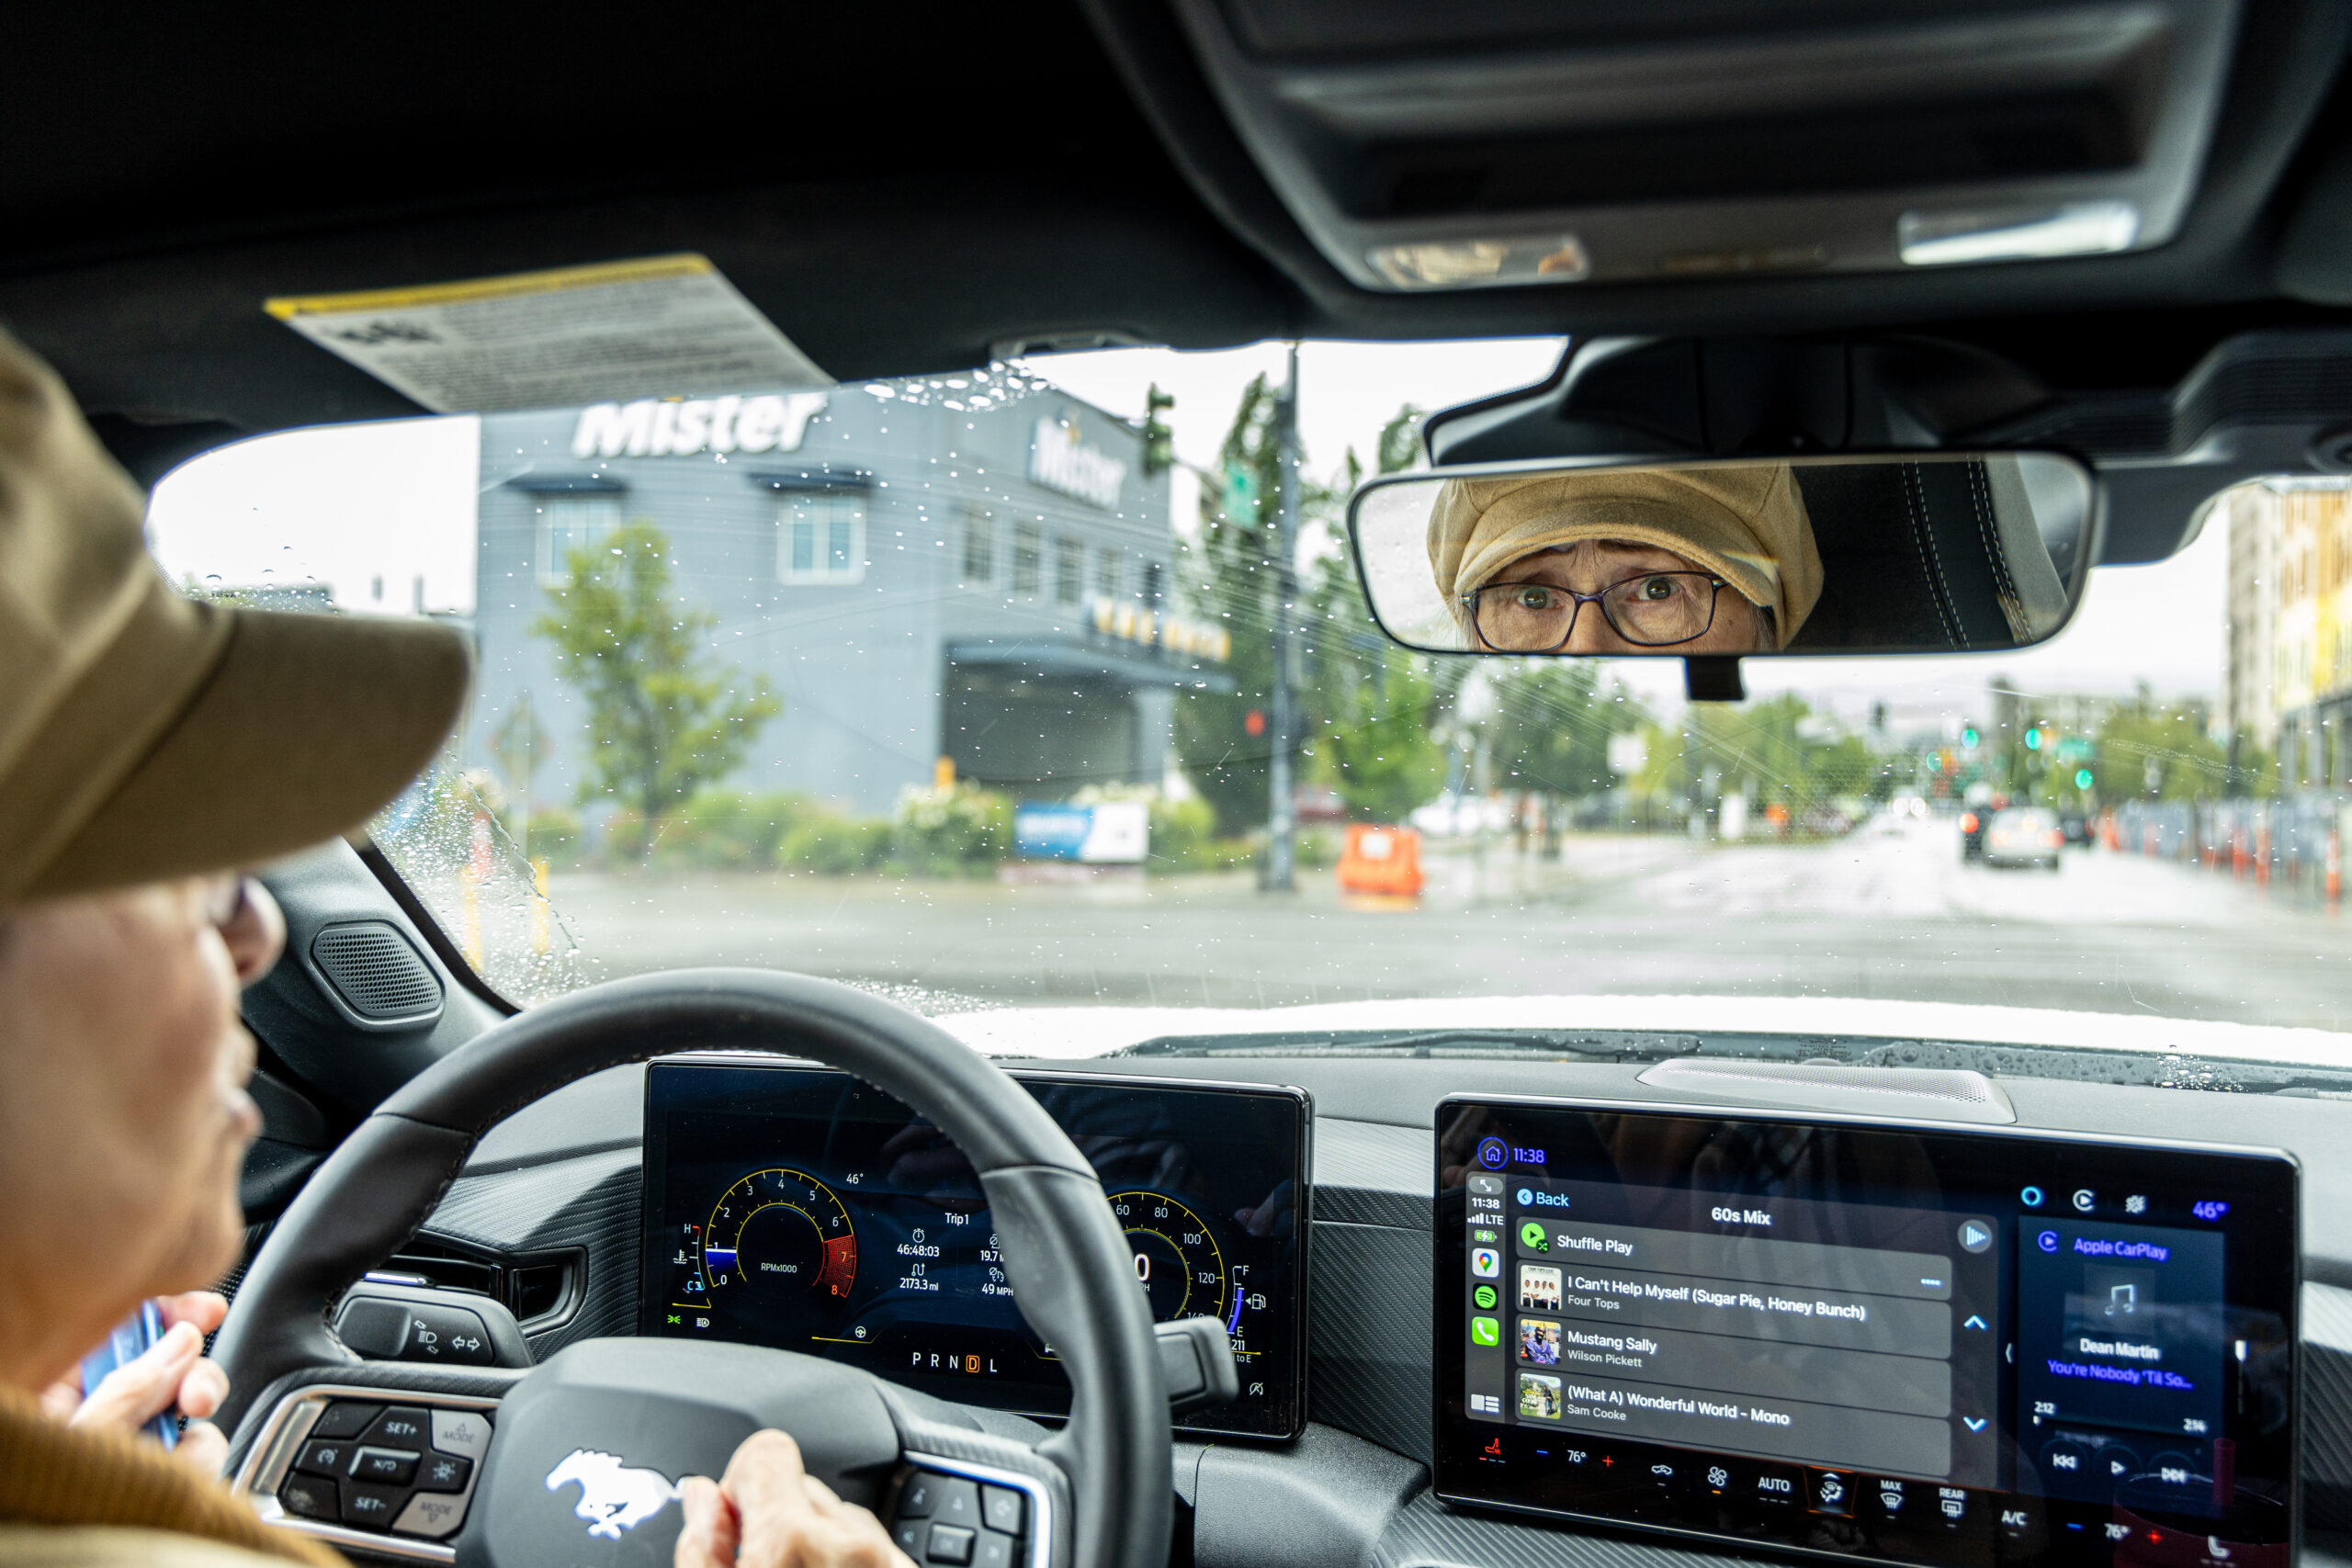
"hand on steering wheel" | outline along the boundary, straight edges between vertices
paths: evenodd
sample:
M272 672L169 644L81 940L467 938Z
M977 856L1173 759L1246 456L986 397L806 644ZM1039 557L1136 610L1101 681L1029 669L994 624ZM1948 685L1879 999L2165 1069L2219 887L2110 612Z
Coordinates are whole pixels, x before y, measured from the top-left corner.
M673 1568L913 1568L870 1510L842 1499L824 1482L807 1473L798 1445L785 1432L769 1428L753 1434L738 1448L719 1481L690 1476L680 1483L684 1523L673 1551Z

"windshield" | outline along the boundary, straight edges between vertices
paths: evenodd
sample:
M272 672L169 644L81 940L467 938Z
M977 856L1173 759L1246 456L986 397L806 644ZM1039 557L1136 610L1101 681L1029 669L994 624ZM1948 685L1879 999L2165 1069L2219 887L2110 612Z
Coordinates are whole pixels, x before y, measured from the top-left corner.
M2174 1022L2346 1030L2340 874L2352 654L2332 607L2351 564L2344 490L2309 482L2245 486L2216 500L2194 542L2165 563L2098 570L2075 624L2042 648L1989 657L1748 660L1745 702L1687 704L1679 660L1476 660L1408 651L1375 630L1342 548L1345 500L1360 479L1417 466L1422 412L1538 381L1560 356L1557 339L1408 345L1306 344L1298 355L1295 550L1275 550L1283 345L1203 355L1126 349L819 391L697 398L298 432L207 455L157 488L152 537L189 589L274 606L448 618L476 647L473 704L440 763L374 826L384 852L489 983L524 1005L603 977L700 964L775 965L876 987L934 1014L1001 1007L1262 1010L1359 1003L1348 1027L1430 1029L1475 998L1713 998L1705 1018L1663 1002L1590 1003L1611 1028L1821 1029L1987 1039L1981 1017L1885 1010L1899 1003L2049 1010L2094 1020L2041 1042L2189 1050ZM2331 1032L2278 1050L2352 1062ZM1550 1027L1588 1020L1555 1002Z

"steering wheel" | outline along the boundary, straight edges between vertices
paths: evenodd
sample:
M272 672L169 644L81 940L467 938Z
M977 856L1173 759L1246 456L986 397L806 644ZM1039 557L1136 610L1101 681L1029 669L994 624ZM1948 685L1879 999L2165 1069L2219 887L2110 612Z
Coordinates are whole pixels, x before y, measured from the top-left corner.
M1014 1523L1009 1568L1165 1568L1171 1507L1168 1397L1147 1301L1093 1170L1047 1113L1013 1080L941 1029L888 1002L832 982L765 970L701 969L626 979L582 990L505 1021L444 1058L387 1100L321 1165L256 1255L213 1348L233 1388L222 1416L241 1483L276 1485L323 1469L311 1427L428 1416L427 1466L470 1452L464 1487L435 1504L443 1530L352 1529L350 1464L335 1456L344 1516L319 1531L359 1550L493 1568L667 1563L681 1516L668 1502L684 1474L718 1475L741 1438L771 1425L796 1438L810 1472L853 1500L878 1506L895 1496L901 1517L984 1495ZM1060 1432L1032 1442L1036 1427L914 1393L853 1367L788 1351L710 1342L625 1338L579 1340L523 1375L363 1360L335 1337L328 1319L343 1292L416 1233L486 1130L526 1104L586 1074L684 1048L783 1051L843 1069L913 1107L956 1143L978 1174L1021 1313L1057 1354L1073 1387L1070 1417ZM951 1536L943 1553L933 1529L932 1559L952 1561L974 1538ZM370 1435L333 1427L355 1455Z

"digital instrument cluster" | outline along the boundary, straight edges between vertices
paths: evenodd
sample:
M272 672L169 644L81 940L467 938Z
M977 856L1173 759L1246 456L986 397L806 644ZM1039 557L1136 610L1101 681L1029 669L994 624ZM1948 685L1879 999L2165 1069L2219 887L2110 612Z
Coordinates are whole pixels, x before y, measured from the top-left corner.
M2296 1166L2285 1156L2042 1137L1457 1099L1438 1109L1435 1330L1438 1492L1460 1502L1920 1564L2287 1568L2295 1540Z
M1052 1350L1021 1317L983 1191L960 1150L903 1104L843 1073L716 1055L656 1061L647 1074L645 1225L639 1326L645 1334L756 1343L817 1354L961 1402L1036 1415L1066 1414L1069 1384ZM1304 1423L1304 1304L1308 1104L1301 1090L1081 1076L1015 1074L1095 1167L1156 1321L1211 1315L1225 1325L1239 1364L1240 1401L1179 1419L1187 1428L1261 1437L1293 1437Z

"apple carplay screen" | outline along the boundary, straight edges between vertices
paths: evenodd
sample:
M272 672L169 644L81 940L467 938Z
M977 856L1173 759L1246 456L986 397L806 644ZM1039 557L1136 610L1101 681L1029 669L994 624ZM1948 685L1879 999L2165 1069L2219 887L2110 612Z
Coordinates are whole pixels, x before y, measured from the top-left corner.
M902 1103L847 1075L826 1069L714 1057L659 1061L648 1067L641 1333L760 1344L823 1356L962 1403L1052 1416L1068 1411L1069 1385L1057 1358L1020 1314L982 1189L961 1151ZM1136 1280L1158 1320L1210 1315L1225 1324L1239 1364L1240 1400L1181 1418L1185 1428L1272 1438L1294 1436L1303 1423L1306 1097L1299 1091L1094 1077L1016 1074L1092 1164L1129 1244Z
M1453 1100L1438 1110L1435 1338L1438 1490L1448 1499L1904 1562L2284 1567L2292 1542L2296 1167L2282 1156L2056 1138Z

